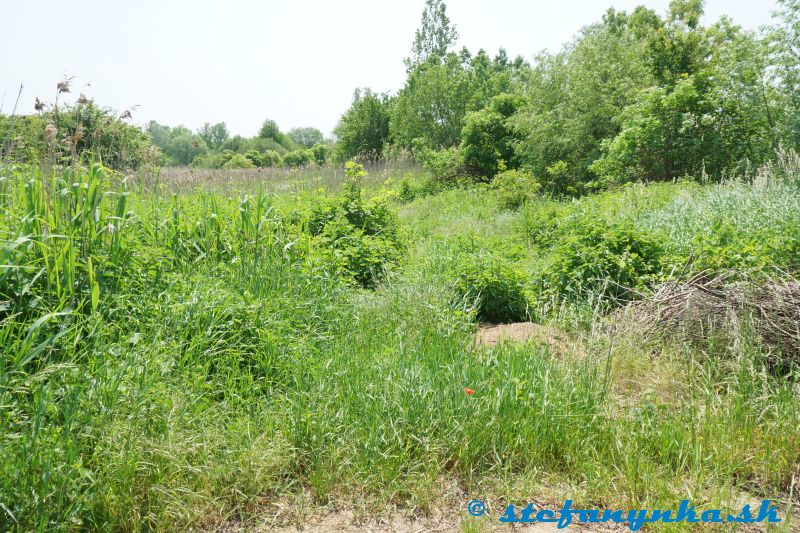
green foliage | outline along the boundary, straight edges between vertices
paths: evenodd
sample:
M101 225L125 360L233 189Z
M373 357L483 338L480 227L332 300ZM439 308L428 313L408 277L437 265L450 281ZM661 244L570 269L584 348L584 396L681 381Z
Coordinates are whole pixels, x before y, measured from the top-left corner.
M346 168L348 179L340 196L326 201L316 202L304 225L314 238L313 243L324 265L333 269L339 276L352 280L364 288L374 288L388 266L397 261L405 245L403 236L396 217L383 197L376 197L369 200L364 199L361 183L364 174L362 166L349 161Z
M132 170L160 163L161 154L151 141L149 136L138 128L129 124L111 109L102 107L83 97L75 105L57 106L44 110L40 114L21 117L0 115L0 155L4 160L30 164L65 164L77 163L83 158L92 157L103 162L107 167L122 170Z
M291 168L297 168L310 165L316 162L315 153L311 150L305 150L305 149L286 153L283 157L284 165Z
M470 74L458 55L451 53L444 58L443 62L426 62L411 71L404 87L398 94L393 104L389 123L393 140L404 149L411 150L415 143L422 143L426 148L438 150L459 144L466 117L468 111L480 109L482 102L476 102Z
M264 168L270 168L283 166L283 159L280 154L272 150L267 150L262 153L252 149L247 151L244 155L254 166Z
M546 266L539 274L538 282L540 294L562 298L584 299L588 296L601 294L606 301L613 303L634 298L636 293L647 290L648 284L660 272L663 250L657 239L625 223L609 224L602 220L586 219L578 224L556 244Z
M268 119L263 122L263 123L259 131L259 137L269 139L277 139L281 134L280 128L274 120Z
M258 138L269 141L270 140L276 143L285 150L290 151L297 150L299 147L292 140L289 136L281 131L277 123L273 120L267 118L262 125L259 131Z
M325 164L328 160L330 153L330 147L325 144L315 144L310 149L314 156L314 159L317 164L321 166Z
M233 153L222 163L221 168L230 169L234 169L253 168L256 166L249 158L244 155L236 153Z
M494 323L504 323L524 321L530 318L526 293L527 277L503 257L482 250L476 253L462 255L457 267L457 276L456 289L460 298L476 302L478 320Z
M767 123L754 121L736 102L729 99L705 77L692 76L678 81L671 91L659 88L643 92L638 102L626 110L620 134L614 140L604 143L605 155L590 167L599 176L601 185L607 185L616 181L651 180L667 180L680 176L705 174L718 179L725 174L731 175L743 169L738 168L741 164L764 161L770 145Z
M775 97L774 108L777 113L781 113L780 120L775 120L775 126L782 130L781 137L787 139L787 145L795 147L800 146L800 73L796 67L798 55L800 51L800 3L796 0L778 0L779 9L776 14L777 23L772 27L767 39L769 54L768 62L774 65L773 74L773 81L781 89Z
M426 169L431 172L434 179L440 183L450 185L458 183L461 178L468 175L464 159L463 151L458 147L453 147L436 151L428 150L421 151L419 157Z
M516 208L527 202L532 200L540 189L540 185L538 181L530 172L523 170L509 170L498 173L492 182L492 187L495 191L502 204L510 208Z
M207 146L213 149L219 149L224 142L230 137L226 124L221 122L213 125L206 122L198 132L198 136L203 139Z
M283 166L284 162L282 157L278 152L271 150L267 150L261 154L260 161L260 166L265 167L278 167Z
M290 130L287 135L295 144L302 146L306 148L310 148L324 142L324 136L318 129L311 127L307 127L303 128L294 128Z
M168 163L176 165L186 165L208 154L208 148L202 139L191 134L188 130L179 127L174 129L165 148L165 152L169 158Z
M508 123L508 119L517 112L523 102L521 97L509 94L503 94L493 97L488 107L480 111L468 114L462 134L461 144L464 155L464 162L469 171L486 180L491 180L499 170L498 166L501 161L505 165L513 164L516 159L514 151L515 137L511 127Z
M351 106L342 116L340 121L335 130L337 140L334 151L336 161L344 161L354 158L360 158L369 161L377 161L383 157L385 146L389 137L389 112L390 102L387 95L374 93L367 88L363 91L356 89Z
M411 57L405 60L407 66L410 70L427 61L444 57L449 49L453 46L459 37L455 27L450 25L450 21L446 14L446 6L443 0L426 0L426 5L422 15L421 25L415 34Z
M260 154L252 152L247 152L251 155L237 153L231 150L224 149L219 152L197 157L192 162L192 166L220 169L254 168L259 165L253 159L260 160Z
M636 36L639 32L625 14L609 10L602 21L587 27L560 54L539 56L527 85L527 105L510 120L520 137L517 153L521 163L529 167L543 182L543 190L556 194L575 194L583 192L583 184L595 178L588 168L601 154L602 140L615 136L619 130L622 112L627 105L635 101L638 91L653 84L653 76L649 73L643 41ZM547 169L560 164L558 179L549 179Z

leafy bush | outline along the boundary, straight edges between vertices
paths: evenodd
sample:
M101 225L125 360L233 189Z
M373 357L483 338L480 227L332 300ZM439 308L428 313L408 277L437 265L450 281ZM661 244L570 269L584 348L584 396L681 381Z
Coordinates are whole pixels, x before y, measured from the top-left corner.
M338 140L336 144L334 156L337 161L343 161L356 157L374 161L381 159L384 153L384 148L389 138L389 97L385 94L375 93L368 89L362 90L356 89L351 106L342 116L340 122L336 128L335 133Z
M363 172L361 165L349 162L346 170L349 180L343 187L343 193L332 199L314 199L314 206L304 224L307 232L312 235L315 250L321 257L323 263L332 267L337 274L366 288L373 288L381 277L386 266L398 259L404 247L404 239L395 213L389 208L385 198L379 197L365 200L360 182Z
M418 195L418 189L409 179L405 178L400 181L398 195L399 201L406 203L413 201Z
M512 208L518 207L529 200L534 198L540 187L538 180L529 172L524 170L508 170L500 173L493 179L492 186L503 205Z
M329 146L325 144L316 144L310 149L313 154L316 163L321 166L327 162L330 152Z
M244 155L235 153L226 159L228 160L224 162L221 168L230 169L254 168L255 166L251 160Z
M46 159L63 164L77 163L84 154L90 154L109 168L120 170L137 169L146 165L162 163L163 154L152 142L148 134L121 119L119 114L108 108L101 107L83 96L75 105L59 106L57 113L53 107L37 115L19 116L7 116L0 114L0 155L4 162L11 161L30 164L39 164Z
M495 323L505 323L521 321L529 318L528 301L526 295L526 276L514 268L508 260L499 256L481 251L475 254L467 254L463 255L457 268L456 290L460 297L475 299L479 320Z
M466 174L466 169L462 152L457 146L437 151L429 150L424 150L419 157L425 168L430 171L434 179L443 183L455 183Z
M468 114L466 118L466 123L462 133L462 147L465 165L474 173L486 180L492 179L498 172L502 170L500 162L510 163L514 158L514 137L513 130L508 123L509 117L513 115L522 104L522 99L516 95L502 94L494 97L490 103L485 109Z
M602 291L605 297L613 300L633 298L635 291L643 291L660 271L663 253L660 245L652 235L640 231L627 223L612 225L604 221L586 217L561 238L560 244L555 246L547 265L540 274L538 287L541 294L561 298L575 299L584 297L589 293Z
M279 153L273 150L267 150L262 153L256 150L251 149L244 154L256 167L269 168L283 166L283 158Z
M276 167L280 167L284 165L284 161L282 156L276 151L272 150L266 150L261 156L261 165L259 166L272 168Z
M315 154L310 150L298 150L286 153L283 158L284 165L291 168L295 168L307 166L315 162Z

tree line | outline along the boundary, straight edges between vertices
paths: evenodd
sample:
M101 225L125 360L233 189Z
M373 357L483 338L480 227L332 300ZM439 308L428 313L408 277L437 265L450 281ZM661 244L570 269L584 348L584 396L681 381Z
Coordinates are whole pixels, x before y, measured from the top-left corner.
M190 165L198 167L217 168L298 167L314 164L323 165L329 158L331 142L318 129L311 127L293 128L284 134L274 120L265 120L256 136L249 138L238 135L231 136L224 122L213 124L205 123L196 133L183 126L170 127L151 120L145 127L155 145L162 151L165 165L176 166Z
M773 157L776 149L796 148L800 139L800 69L800 1L780 0L773 25L756 32L744 30L726 16L710 25L702 25L703 0L673 0L664 16L640 5L630 13L609 9L599 21L584 28L557 53L540 53L529 63L520 58L510 60L502 49L493 59L482 50L473 56L467 49L453 50L458 36L442 0L427 0L410 58L406 58L407 76L404 86L391 95L360 88L335 129L337 157L373 160L405 153L423 162L440 177L468 176L487 182L506 169L521 169L533 176L543 190L559 194L577 194L632 180L669 180L686 176L714 179L748 172Z

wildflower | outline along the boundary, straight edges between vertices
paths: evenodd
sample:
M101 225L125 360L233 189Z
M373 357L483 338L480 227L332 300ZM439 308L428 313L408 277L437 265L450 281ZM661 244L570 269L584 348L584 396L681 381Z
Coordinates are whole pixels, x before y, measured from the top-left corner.
M465 393L469 396L471 396L474 394L474 390L470 388L466 387L464 389Z

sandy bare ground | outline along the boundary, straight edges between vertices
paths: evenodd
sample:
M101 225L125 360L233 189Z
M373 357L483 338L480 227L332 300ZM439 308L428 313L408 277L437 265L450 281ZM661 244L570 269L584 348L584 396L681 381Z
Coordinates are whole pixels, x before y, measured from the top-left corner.
M380 517L367 517L359 516L348 510L322 510L313 512L308 516L304 516L302 523L282 523L282 520L269 517L261 523L245 527L234 524L228 524L215 531L222 533L233 533L246 532L263 533L268 532L291 533L355 532L380 533L446 533L473 532L477 533L525 531L536 532L550 532L559 531L555 524L534 524L514 525L501 523L495 518L482 517L476 518L463 513L454 512L451 516L440 515L436 516L420 517L407 516L399 513ZM627 530L620 527L613 528L599 525L592 528L580 525L571 525L568 530L575 532L606 532Z
M520 343L531 342L547 346L555 354L563 355L581 350L579 345L572 340L567 333L556 328L530 322L518 322L498 325L483 323L479 325L475 339L475 345L480 346L493 347L503 340Z

